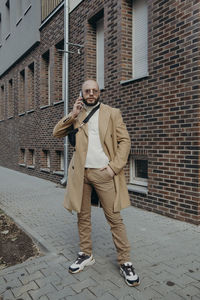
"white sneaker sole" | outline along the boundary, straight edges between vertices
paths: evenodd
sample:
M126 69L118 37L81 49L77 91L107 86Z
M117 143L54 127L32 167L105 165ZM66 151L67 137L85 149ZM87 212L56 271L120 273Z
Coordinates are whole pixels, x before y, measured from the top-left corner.
M78 270L74 271L73 271L69 269L69 272L73 274L79 273L80 272L86 267L94 264L95 263L95 259L93 258L92 260L88 262L84 265L81 266Z

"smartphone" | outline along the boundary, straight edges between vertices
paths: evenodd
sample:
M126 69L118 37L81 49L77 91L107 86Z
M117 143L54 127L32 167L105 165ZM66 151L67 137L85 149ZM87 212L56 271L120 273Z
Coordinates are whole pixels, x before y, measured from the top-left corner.
M79 95L81 97L83 97L83 94L81 89Z

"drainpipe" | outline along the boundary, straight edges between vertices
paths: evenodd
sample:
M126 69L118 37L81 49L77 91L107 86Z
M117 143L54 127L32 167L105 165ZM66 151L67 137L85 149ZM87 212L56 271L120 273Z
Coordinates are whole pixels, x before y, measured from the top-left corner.
M69 0L64 0L64 115L66 116L68 113L68 108L69 88L68 86L69 82L69 74L68 59L69 55L68 51L69 45L68 47L69 39ZM60 181L62 185L66 185L67 181L68 173L68 139L66 136L64 139L64 176L61 181Z

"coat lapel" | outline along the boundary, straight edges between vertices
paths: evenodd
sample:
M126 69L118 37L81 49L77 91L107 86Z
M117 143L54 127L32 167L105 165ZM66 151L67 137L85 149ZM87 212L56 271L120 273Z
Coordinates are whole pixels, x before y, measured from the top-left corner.
M104 145L104 141L106 132L107 130L108 124L110 117L110 113L104 104L102 104L100 105L99 116L99 132L100 136L101 144Z

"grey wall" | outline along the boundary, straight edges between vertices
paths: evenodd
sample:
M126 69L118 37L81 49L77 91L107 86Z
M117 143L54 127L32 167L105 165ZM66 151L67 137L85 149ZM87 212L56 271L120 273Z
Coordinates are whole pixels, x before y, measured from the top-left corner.
M18 5L19 5L19 1L15 0L16 1L10 0L10 36L6 39L8 35L8 18L5 4L6 0L0 0L1 26L2 33L1 35L0 60L0 75L3 73L19 58L31 47L37 42L40 41L40 34L39 29L41 22L41 17L40 0L22 0L22 13L20 13ZM25 15L27 9L31 4L30 8ZM18 25L17 24L20 18L22 18Z

